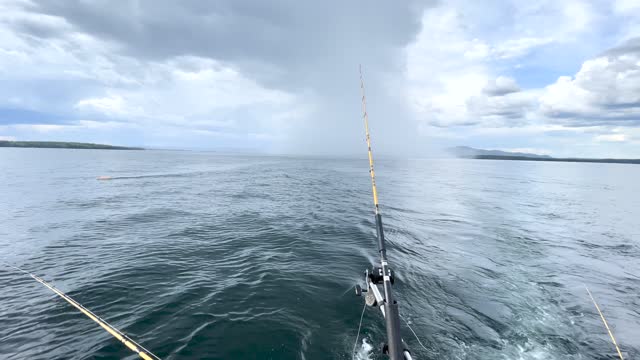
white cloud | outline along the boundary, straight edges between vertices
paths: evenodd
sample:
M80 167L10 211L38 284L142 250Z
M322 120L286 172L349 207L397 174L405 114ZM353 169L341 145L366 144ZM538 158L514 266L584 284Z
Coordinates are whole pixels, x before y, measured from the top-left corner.
M541 155L551 155L551 151L547 149L537 148L501 148L497 150L500 150L510 152L525 153Z
M492 55L499 59L508 59L517 58L528 54L535 48L552 43L554 40L549 37L544 38L530 37L522 37L524 38L511 39L499 44L493 48L491 50Z
M525 150L558 156L597 156L599 148L611 155L632 151L633 147L612 148L624 144L634 144L635 138L628 130L640 125L639 113L640 87L638 50L629 43L602 54L609 45L597 48L601 55L585 60L583 54L591 52L597 41L592 40L604 20L603 9L596 8L596 4L573 1L562 2L546 1L531 3L513 2L513 11L505 4L486 9L474 3L454 1L430 10L424 14L422 31L407 50L408 58L407 69L410 105L420 122L419 127L421 133L439 141L462 143L490 141L494 144L486 147ZM537 72L558 71L553 53L564 60L571 59L581 68L567 73L551 84L531 86L531 78L522 86L517 79L528 67ZM500 14L511 14L513 21L501 21L499 27L495 25ZM490 17L483 23L475 20L485 14ZM577 45L581 52L573 52Z
M135 82L140 85L107 89L107 96L82 99L75 104L76 109L118 117L123 120L134 121L145 119L160 122L187 122L192 125L206 125L219 126L230 123L215 118L220 112L233 111L245 107L282 108L295 106L296 98L291 94L277 90L267 89L236 71L210 60L194 58L178 58L167 62L146 64L146 69L137 69L141 72Z
M270 124L268 118L283 118L280 113L303 112L306 106L300 96L263 86L231 66L214 60L195 56L178 56L166 60L148 61L122 54L119 44L78 31L60 17L35 14L19 7L0 4L0 24L7 25L0 27L0 78L9 85L0 90L0 106L18 107L42 113L57 113L68 119L64 125L43 124L23 125L14 131L37 133L87 130L101 131L114 128L115 124L127 124L118 127L139 128L162 128L176 134L192 129L214 132L233 132L244 133L251 130L265 133L263 139L282 132L287 126L286 121L275 120ZM39 26L47 35L57 34L44 40L14 32L16 26ZM42 84L36 88L29 87L42 83L57 89L54 95L42 90ZM65 84L75 84L69 89L64 89ZM22 91L16 95L15 87L20 87ZM93 120L73 120L79 117Z
M107 121L85 120L79 120L73 123L75 124L69 126L88 129L92 129L103 130L107 129L110 130L129 127L132 125L124 122L114 121Z
M12 125L9 127L22 131L29 131L37 133L47 133L59 131L63 131L69 128L71 126L67 125L41 124L18 124L16 125Z
M530 5L519 2L512 4L515 10L513 23L503 21L499 32L486 32L476 27L473 16L489 16L487 23L495 24L490 16L511 12L509 5L494 8L463 1L455 1L427 10L423 16L422 30L412 45L407 48L407 73L409 81L409 104L421 122L436 126L481 125L495 126L501 124L505 126L515 126L527 121L536 105L538 90L522 91L513 77L502 75L499 70L515 66L512 62L526 56L536 49L566 39L566 34L574 33L590 20L590 7L571 2L561 6L551 1ZM540 22L539 13L551 17L556 24L566 24L565 18L572 17L577 14L584 18L579 25L572 25L559 31L548 27L547 20ZM529 24L529 28L522 28L521 23Z
M595 141L600 142L625 142L629 140L626 134L607 134L605 135L598 135L594 137Z
M565 17L568 21L568 29L572 32L577 32L584 31L594 20L596 11L592 8L591 4L584 1L568 0L560 2L564 7L563 9Z
M589 134L594 133L600 133L603 129L600 127L570 127L558 124L550 124L542 122L535 124L525 124L521 126L512 128L503 126L495 127L479 127L470 129L475 135L492 136L507 136L511 135L532 137L537 135L559 133Z
M522 125L528 120L529 112L535 108L537 91L517 91L499 95L488 95L484 94L468 99L466 106L469 113L482 120L483 125L501 125L510 127Z
M493 50L477 38L470 39L459 13L455 9L440 7L426 12L423 19L423 28L415 43L408 50L408 76L410 80L410 103L421 122L439 127L462 125L494 125L517 126L525 116L525 112L532 107L535 96L535 92L520 92L520 88L513 78L502 76L494 77L489 62Z
M111 115L115 115L122 114L124 103L122 96L115 96L96 98L90 98L81 100L76 103L75 107L81 110L86 109L90 109L107 114Z
M640 1L636 0L615 0L611 2L615 13L623 16L632 15L640 10Z
M490 80L487 84L483 89L483 92L490 96L503 95L520 91L520 88L514 78L503 76L499 76L494 80Z
M471 37L466 33L460 13L454 8L441 6L426 11L422 20L423 27L415 42L407 50L407 73L409 81L409 104L417 115L420 121L441 126L471 122L466 107L467 98L480 94L488 78L488 68L482 61L489 53L488 47L480 40Z
M581 124L592 122L598 122L602 123L616 121L640 124L640 38L611 50L608 54L585 61L574 77L562 76L555 83L546 87L544 94L540 98L540 109L544 115L554 118L563 119Z

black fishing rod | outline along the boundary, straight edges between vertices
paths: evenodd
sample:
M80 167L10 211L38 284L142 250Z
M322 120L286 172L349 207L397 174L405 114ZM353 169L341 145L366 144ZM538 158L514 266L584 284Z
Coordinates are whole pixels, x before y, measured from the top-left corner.
M365 299L366 305L379 307L385 319L385 323L387 335L387 342L382 351L387 354L391 360L411 360L412 358L408 349L401 337L400 330L400 318L398 305L397 301L393 298L392 287L394 280L393 273L388 264L381 213L379 207L370 137L364 84L361 68L360 70L360 77L362 97L362 107L367 146L373 197L375 209L375 217L378 246L378 250L380 254L380 267L374 267L371 271L367 269L365 273L366 291L360 285L356 285L356 295L361 296L363 292L366 292ZM384 298L377 286L382 285L384 293Z

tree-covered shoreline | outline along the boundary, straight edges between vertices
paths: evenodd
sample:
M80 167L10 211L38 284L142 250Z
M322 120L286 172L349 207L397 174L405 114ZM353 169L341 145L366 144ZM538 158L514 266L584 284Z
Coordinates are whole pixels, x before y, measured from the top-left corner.
M0 147L8 147L31 148L52 148L75 149L95 149L118 150L144 150L144 148L138 147L133 147L115 146L111 145L90 143L70 142L41 141L16 141L0 140Z

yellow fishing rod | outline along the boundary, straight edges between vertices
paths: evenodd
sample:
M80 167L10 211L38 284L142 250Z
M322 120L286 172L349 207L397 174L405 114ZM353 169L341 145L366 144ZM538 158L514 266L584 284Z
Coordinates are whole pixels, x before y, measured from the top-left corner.
M70 297L52 285L41 278L27 271L12 265L4 263L8 266L29 276L52 291L99 325L110 334L125 345L125 346L145 360L160 360L160 358L130 338L125 334Z
M622 353L614 336L613 333L610 328L607 321L604 316L600 308L589 289L585 284L585 288L595 307L600 316L603 323L610 337L620 359L620 360L624 360Z
M402 338L400 332L400 323L399 306L393 295L392 288L394 277L388 263L381 213L379 207L369 129L364 82L360 67L360 80L362 99L362 108L366 139L368 149L369 169L372 187L378 245L378 249L380 256L380 267L375 267L370 271L365 271L366 290L356 284L356 294L360 296L366 291L365 303L373 307L379 307L385 319L387 343L382 351L392 360L411 360L412 356ZM383 293L378 289L379 284L383 288Z

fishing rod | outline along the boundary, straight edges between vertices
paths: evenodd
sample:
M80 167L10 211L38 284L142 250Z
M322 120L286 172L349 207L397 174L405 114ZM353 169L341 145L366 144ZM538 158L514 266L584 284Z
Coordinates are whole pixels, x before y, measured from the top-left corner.
M364 82L361 67L359 68L362 99L362 108L366 139L368 150L369 170L371 178L378 245L378 250L380 254L380 267L365 270L365 277L366 291L359 284L355 286L356 295L361 296L365 292L365 306L362 313L358 330L359 335L362 322L362 316L367 306L379 308L385 320L387 336L387 343L383 348L383 352L388 355L391 360L412 360L411 354L401 337L400 330L400 317L398 304L392 293L392 286L394 282L393 272L388 266L381 212L379 206L369 128ZM585 285L587 291L600 316L620 359L624 360L622 353L614 336L603 314L590 291ZM380 291L379 284L383 286L384 298ZM356 337L356 344L354 344L354 353L358 338ZM419 342L418 336L414 333Z
M412 360L411 355L400 334L400 319L398 303L394 298L392 291L394 280L393 273L388 264L381 213L379 207L369 129L364 82L360 66L360 80L362 99L362 109L365 129L366 141L368 149L369 169L372 186L378 247L380 258L380 267L374 267L370 272L368 268L365 272L366 291L359 285L355 286L356 295L361 296L365 291L365 304L372 307L379 307L385 320L387 343L383 348L383 352L388 355L391 360ZM384 297L380 291L379 284L383 287Z
M145 360L162 360L122 332L70 297L52 285L41 278L27 271L12 265L5 263L4 264L29 276L55 293L99 325L110 334L125 345L129 349Z
M624 360L622 353L614 336L609 326L607 321L604 316L600 308L589 289L586 285L584 285L586 290L594 305L601 318L602 321L610 337L620 359L620 360Z

